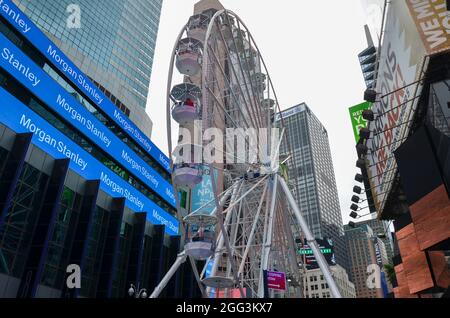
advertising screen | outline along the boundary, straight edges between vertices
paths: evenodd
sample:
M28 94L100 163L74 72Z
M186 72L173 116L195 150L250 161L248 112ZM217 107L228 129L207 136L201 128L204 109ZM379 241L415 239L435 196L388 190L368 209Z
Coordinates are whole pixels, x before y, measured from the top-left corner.
M192 206L191 213L201 209L202 214L203 213L211 214L216 206L213 189L211 182L210 169L207 165L202 167L203 173L202 182L194 187L192 191ZM218 178L218 171L214 169L214 179L217 180Z
M304 255L306 268L308 270L315 269L319 268L318 264L311 248L305 240L304 243L298 243L298 247L297 254L301 256L300 263ZM324 238L326 239L316 239L319 246L321 252L324 257L329 265L336 265L336 261L334 251L334 247L332 239Z

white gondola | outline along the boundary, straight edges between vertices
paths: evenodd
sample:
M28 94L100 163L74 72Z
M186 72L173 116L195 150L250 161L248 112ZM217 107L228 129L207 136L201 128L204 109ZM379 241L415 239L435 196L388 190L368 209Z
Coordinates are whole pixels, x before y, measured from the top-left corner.
M196 145L187 143L179 143L173 152L174 160L173 181L176 187L183 187L191 189L202 181L203 177L203 164L198 162L202 161L201 160L202 148L200 145Z
M183 221L187 224L196 226L200 226L207 227L215 225L217 222L217 218L215 215L207 213L201 212L194 212L184 217Z
M190 214L183 219L185 223L189 225L188 237L185 246L185 250L187 254L197 260L205 260L214 253L214 243L215 239L214 226L217 222L217 217L207 212L198 211Z
M255 74L254 75L254 81L257 91L260 93L264 92L266 89L266 75L262 73L257 73Z
M273 109L275 105L275 101L272 99L266 99L262 100L261 104L264 109L269 109L267 108Z
M228 46L233 50L237 52L241 52L245 50L246 32L242 30L235 28L233 31L233 35L231 39L229 41Z
M172 117L178 124L184 125L192 123L196 120L200 119L200 102L202 94L198 86L188 83L185 83L174 86L171 92L171 98L174 102L172 109Z
M232 288L236 285L235 284L233 279L229 277L216 276L213 276L202 279L202 283L207 287L220 289L223 288Z
M183 187L192 188L198 184L202 181L202 174L201 165L195 164L181 164L176 166L173 172L174 178L174 182L177 187Z
M189 76L193 76L197 75L201 68L202 56L203 47L202 43L198 40L194 38L185 38L179 41L176 51L176 67L180 73Z
M202 42L205 40L206 33L210 18L208 15L202 14L198 14L190 17L187 28L188 28L188 36L196 39Z
M234 18L226 15L222 15L220 18L220 26L221 24L220 30L225 40L226 41L230 41L232 37L232 31L235 27L235 22Z

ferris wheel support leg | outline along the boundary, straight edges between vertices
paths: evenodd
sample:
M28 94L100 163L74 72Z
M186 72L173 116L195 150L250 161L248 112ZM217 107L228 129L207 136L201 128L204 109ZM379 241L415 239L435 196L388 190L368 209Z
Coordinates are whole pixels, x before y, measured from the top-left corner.
M277 189L277 183L278 175L274 174L273 178L271 181L272 185L271 186L272 189L270 205L269 219L267 223L267 231L266 235L264 239L264 248L261 263L259 282L258 289L258 298L264 298L264 271L268 269L269 259L270 249L271 251L273 228L273 224L275 208Z
M220 255L221 255L224 243L224 239L222 231L220 231L218 235L218 239L213 260L213 264L212 266L210 275L215 277L218 268ZM232 207L241 189L242 184L241 180L233 189L232 196L231 194L230 202L229 206ZM233 213L232 213L234 209L233 207L232 209L228 211L225 217L223 224L225 228L229 225L231 217ZM207 288L208 295L211 289L212 288ZM205 264L205 267L204 272L205 270L207 265L209 261ZM223 216L218 215L218 218Z
M309 246L310 246L327 283L329 285L331 293L334 298L342 298L341 294L332 276L331 272L325 259L320 250L318 245L300 211L286 183L283 178L278 178L281 186L294 212L296 218L304 234Z
M157 298L167 285L172 277L176 272L181 265L182 264L186 261L187 256L184 251L179 254L178 255L176 260L172 266L166 274L161 281L155 288L151 295L150 294L149 298Z
M195 261L192 257L189 257L189 260L195 277L199 288L204 299L208 297L205 289L201 281L198 271Z
M242 261L239 268L238 274L241 275L243 274L244 268L248 254L253 243L254 238L256 229L259 219L260 213L262 209L263 203L264 203L268 184L267 182L264 187L264 188L255 218L253 222L251 232L250 232L246 248L242 257Z

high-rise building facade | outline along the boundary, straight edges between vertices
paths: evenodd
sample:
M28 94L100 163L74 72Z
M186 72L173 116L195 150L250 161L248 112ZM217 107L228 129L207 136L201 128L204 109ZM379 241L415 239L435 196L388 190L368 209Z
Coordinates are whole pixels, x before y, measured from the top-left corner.
M389 223L390 222L376 219L369 219L371 220L362 221L355 223L355 226L369 225L373 231L374 235L378 237L384 244L386 252L387 262L392 263L392 259L394 255L393 248L393 244L389 227Z
M331 292L329 287L324 278L322 271L318 268L319 269L315 269L306 271L305 276L305 298L331 298ZM339 265L335 265L330 267L331 272L334 279L343 298L356 298L356 294L355 285L349 279L347 272L344 268Z
M292 151L292 156L288 162L288 171L291 190L298 205L307 220L310 229L316 238L331 238L334 244L337 263L345 267L345 247L343 237L342 220L334 171L329 143L328 134L325 128L307 105L303 103L288 109L277 115L275 119L279 124L283 119L286 132L279 151L281 155L288 153L289 146Z
M10 0L0 0L0 7L0 146L0 298L23 297L65 297L106 298L125 297L131 284L152 291L175 260L181 244L176 216L174 191L171 182L171 170L168 159L134 123L122 113L106 95L33 22ZM182 296L193 297L197 292L194 275L186 265L181 272L170 284L163 296ZM68 267L74 265L79 269L81 286L66 285ZM106 11L109 2L102 2Z
M368 276L368 266L373 264L381 266L387 263L386 249L384 247L384 243L375 236L373 231L368 224L363 224L354 228L347 225L344 226L348 258L347 263L350 280L355 284L357 298L383 298L384 294L382 288L372 288L367 284Z
M82 71L134 122L147 136L151 136L152 123L145 111L161 10L163 0L121 0L99 1L81 0L76 2L69 0L13 0L18 6ZM73 4L79 6L74 9Z
M367 87L371 87L375 81L375 68L377 56L377 50L373 42L368 26L366 24L365 28L365 32L367 40L367 48L362 51L362 52L358 54L358 57L365 82Z

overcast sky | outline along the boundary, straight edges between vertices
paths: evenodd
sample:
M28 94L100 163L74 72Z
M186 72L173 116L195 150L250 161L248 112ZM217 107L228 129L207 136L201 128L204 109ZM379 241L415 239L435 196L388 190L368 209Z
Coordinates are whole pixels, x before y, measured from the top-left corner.
M359 0L346 0L342 1L328 0L316 1L304 0L220 0L224 6L238 14L250 30L265 60L275 88L282 110L305 101L326 128L329 136L343 220L346 225L350 219L348 215L355 173L359 170L355 167L356 158L355 143L349 116L348 108L363 101L363 94L365 87L357 55L367 47L363 26L366 20ZM152 73L147 111L154 123L151 140L167 154L167 142L165 110L165 98L170 57L175 41L181 29L193 12L193 7L197 0L163 0L163 6Z

